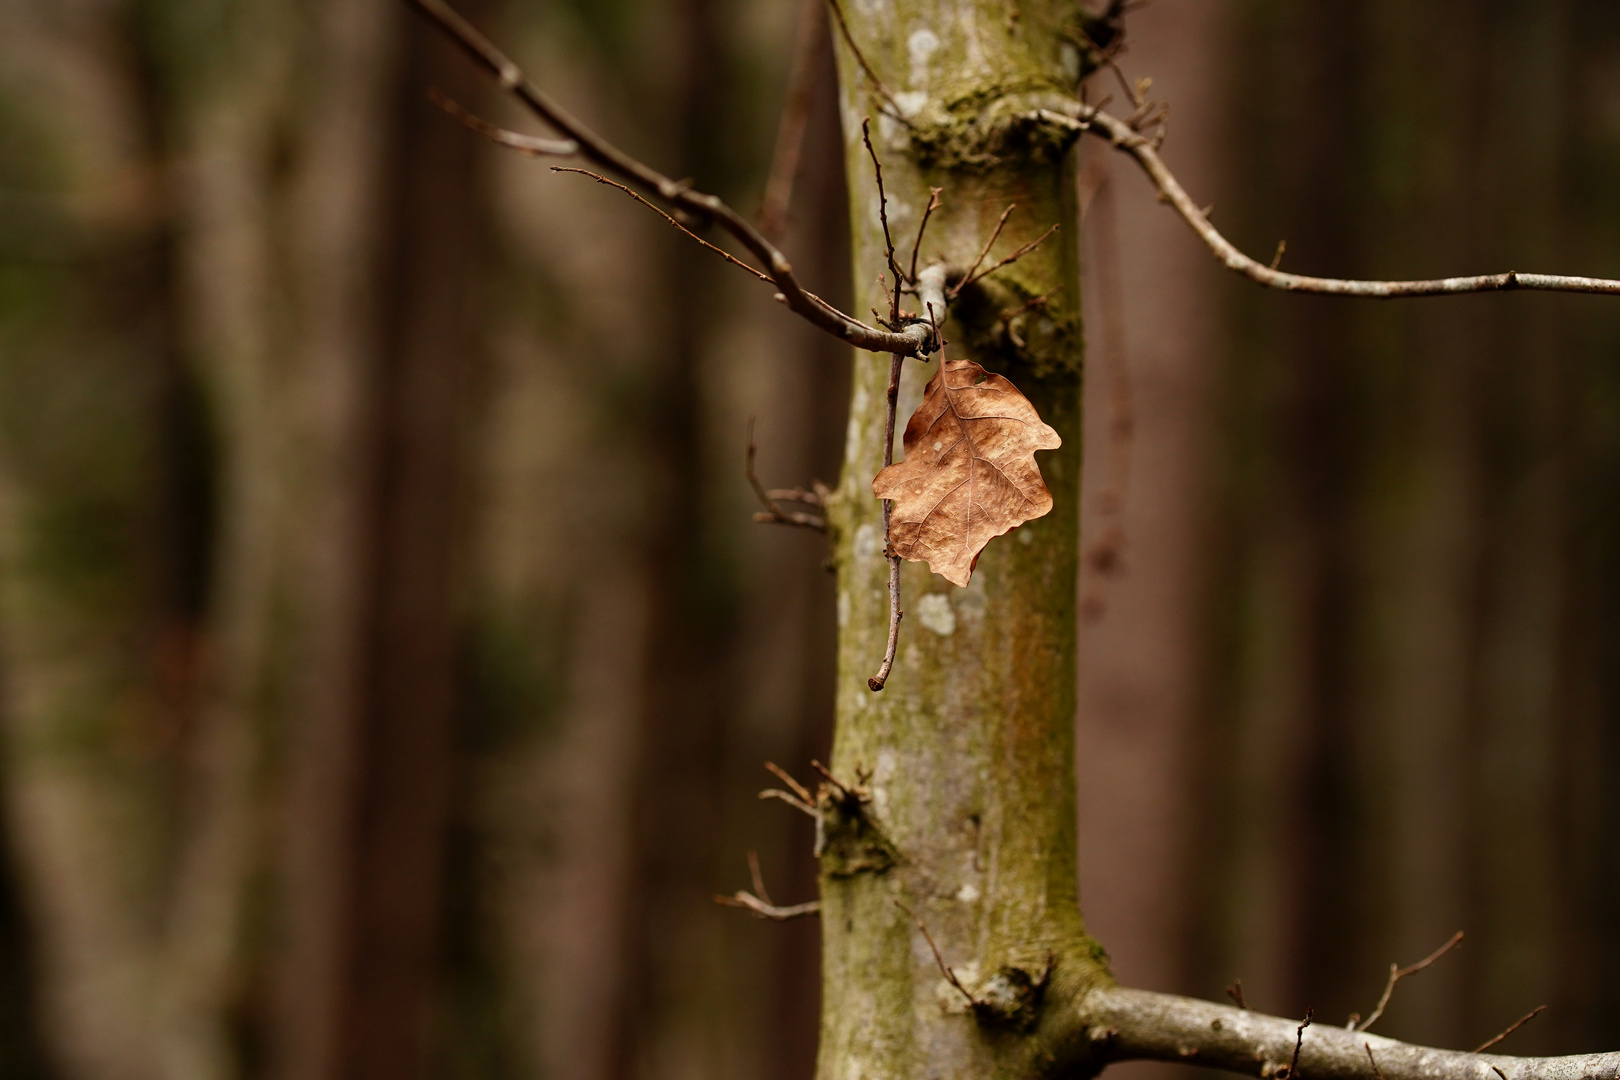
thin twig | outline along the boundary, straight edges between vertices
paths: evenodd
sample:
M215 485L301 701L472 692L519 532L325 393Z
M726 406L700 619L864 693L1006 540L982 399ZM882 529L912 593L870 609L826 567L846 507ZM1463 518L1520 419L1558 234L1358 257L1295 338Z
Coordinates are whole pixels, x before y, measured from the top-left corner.
M891 325L898 322L898 301L900 283L907 280L896 262L895 251L887 215L887 203L881 165L870 138L869 120L863 119L862 130L863 140L873 166L879 198L880 219L885 243L885 253L888 266L895 279L895 290L891 297Z
M1232 999L1239 1009L1247 1010L1248 1008L1244 997L1241 980L1239 979L1224 989L1228 997Z
M757 851L750 849L747 854L751 878L756 896L768 905L773 903L764 882Z
M578 174L591 178L599 183L617 188L639 203L663 217L668 223L704 247L767 284L776 284L770 277L749 266L722 249L698 236L672 216L627 186L604 176L583 168L563 166L550 166L552 172Z
M774 799L782 801L808 815L819 820L820 813L812 802L805 801L793 794L777 789L766 789L758 792L758 798L762 800Z
M969 281L987 256L994 243L1002 231L1009 216L1018 204L1014 203L1008 205L1001 215L993 231L977 256L964 275L962 281L948 291L947 298L954 299L965 285Z
M839 780L831 770L817 759L811 759L811 766L833 790L836 797L843 802L858 801L864 801L864 793L857 788L862 781L858 778L856 787L852 787Z
M977 1000L963 985L955 974L945 963L938 947L924 923L913 910L897 899L893 902L913 920L925 938L933 954L939 969L949 983L963 995L971 1006L977 1006Z
M758 479L755 467L757 448L754 438L754 420L750 418L748 426L748 435L745 470L747 479L766 510L754 513L754 521L761 523L776 523L803 527L822 532L827 532L826 520L822 517L801 512L783 510L773 496L778 494L792 498L799 497L790 492L778 493L766 490Z
M604 140L523 75L523 71L444 0L406 0L413 5L541 120L578 144L580 156L650 194L701 219L712 219L735 238L758 260L779 290L780 299L794 312L818 328L857 347L871 351L923 356L930 352L929 327L917 321L893 332L871 327L803 288L786 256L754 226L723 201L666 176Z
M833 13L841 35L860 69L873 89L887 106L886 110L879 109L909 129L912 125L903 114L896 100L868 62L856 43L846 21L838 0L826 0Z
M821 0L801 0L787 91L778 125L772 160L759 216L759 230L774 242L778 242L786 228L824 48L828 41Z
M743 908L750 911L755 917L772 921L783 922L802 917L819 914L821 910L821 901L810 901L796 905L781 907L769 905L747 892L740 890L729 897L716 894L713 900L721 905Z
M471 130L503 146L534 156L573 156L579 152L579 145L572 140L543 138L525 135L502 128L473 114L436 88L429 86L427 96L446 113Z
M940 196L944 188L931 188L929 200L924 210L914 242L909 263L909 280L915 282L917 278L919 253L932 212L940 206Z
M957 295L968 286L1015 262L1038 247L1058 231L1060 227L1058 223L1054 223L1048 230L1039 237L1023 245L993 265L975 274L971 274L958 283L952 295Z
M1500 1033L1474 1049L1471 1053L1478 1054L1499 1043L1547 1009L1548 1005L1540 1005L1520 1018Z
M1296 1031L1296 1042L1291 1063L1288 1068L1285 1080L1298 1080L1298 1065L1302 1047L1303 1031L1311 1026L1315 1009L1308 1006L1305 1016ZM1277 1076L1282 1077L1282 1070L1278 1070Z
M730 896L714 895L714 901L723 905L747 909L757 918L781 921L820 913L820 901L812 901L790 906L778 906L774 904L765 886L756 851L750 850L748 856L751 878L754 888L753 894L741 889Z
M773 762L765 761L764 767L790 788L793 793L806 804L813 806L816 801L815 796L789 773Z
M1364 1044L1369 1063L1373 1069L1375 1080L1384 1080L1383 1075L1378 1066L1369 1042Z
M750 850L748 856L751 878L754 888L753 894L741 889L730 896L714 895L714 901L723 905L743 908L750 911L755 917L779 922L814 914L820 914L820 901L812 901L790 906L778 906L774 904L765 886L756 851Z
M1264 286L1291 291L1381 299L1522 290L1620 295L1620 280L1516 272L1408 281L1353 280L1298 275L1277 271L1247 256L1216 230L1159 157L1154 141L1137 133L1126 122L1090 105L1076 104L1073 115L1049 110L1037 110L1031 116L1109 141L1115 148L1131 156L1154 183L1162 198L1172 206L1226 267Z
M1389 976L1382 994L1374 1010L1365 1021L1350 1025L1351 1030L1365 1032L1382 1016L1391 998L1397 984L1403 979L1423 971L1460 944L1464 937L1464 932L1458 931L1445 943L1423 959L1407 967L1403 968L1391 962Z
M884 498L882 505L885 545L885 556L889 563L888 586L890 603L889 624L885 653L878 672L868 680L869 689L874 693L882 691L891 672L896 657L900 623L904 616L901 606L900 579L900 557L893 549L891 532L894 502ZM889 381L886 393L883 468L893 465L898 392L904 357L898 353L891 355Z
M813 487L809 489L798 487L787 489L767 489L766 493L769 498L780 501L793 501L825 508L830 491L825 485L818 481L813 481Z

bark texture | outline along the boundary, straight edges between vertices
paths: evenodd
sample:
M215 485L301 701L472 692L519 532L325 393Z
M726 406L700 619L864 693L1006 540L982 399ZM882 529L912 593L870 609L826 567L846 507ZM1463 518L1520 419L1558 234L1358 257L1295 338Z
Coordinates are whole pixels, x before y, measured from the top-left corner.
M1081 52L1063 29L1074 11L1062 3L853 3L843 5L853 42L907 117L896 120L843 39L839 51L858 311L888 306L873 278L886 263L877 189L860 130L868 115L889 196L888 217L905 261L931 186L946 189L923 245L923 264L970 265L1008 203L1018 203L992 257L1003 255L1058 223L1059 237L962 296L944 330L948 355L969 358L1014 381L1064 441L1037 459L1055 501L1052 512L989 544L967 588L959 589L910 562L902 570L905 620L895 669L881 695L865 685L885 651L888 604L882 513L870 485L881 464L888 357L857 353L844 472L833 511L840 637L834 772L846 783L864 782L871 801L829 812L822 861L825 1008L819 1066L821 1080L1025 1074L1051 1052L1063 1011L1055 1004L1103 975L1100 953L1086 936L1079 913L1075 858L1073 739L1080 420L1080 345L1072 172L1066 142L1017 120L1023 113L1074 94ZM934 366L906 362L899 416L910 415ZM1012 337L999 317L1038 295L1048 304ZM910 909L977 1004L945 981Z

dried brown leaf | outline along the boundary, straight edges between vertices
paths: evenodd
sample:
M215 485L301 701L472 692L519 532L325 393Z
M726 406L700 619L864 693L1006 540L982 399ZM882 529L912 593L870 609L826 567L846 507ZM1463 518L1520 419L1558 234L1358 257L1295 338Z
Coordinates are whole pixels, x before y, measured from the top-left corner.
M921 404L904 431L905 460L884 468L872 483L876 497L895 500L890 535L892 550L904 559L927 562L931 570L959 586L966 586L981 551L990 540L1050 511L1053 501L1034 459L1034 450L1057 449L1062 443L1056 431L1041 420L1033 406L1010 381L969 360L947 360L929 383Z

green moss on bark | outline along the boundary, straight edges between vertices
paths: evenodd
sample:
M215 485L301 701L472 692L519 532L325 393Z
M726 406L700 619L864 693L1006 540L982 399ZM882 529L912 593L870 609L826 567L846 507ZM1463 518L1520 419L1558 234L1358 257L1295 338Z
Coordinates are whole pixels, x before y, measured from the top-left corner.
M916 0L851 0L844 8L857 43L911 122L888 119L845 44L839 50L859 310L887 305L874 278L885 263L876 189L860 133L867 116L884 169L892 231L907 254L931 186L945 189L922 249L924 262L971 263L1009 202L1017 204L991 257L999 258L1058 224L1057 236L962 297L944 329L950 353L968 356L1013 379L1065 442L1037 459L1056 503L1053 512L989 544L967 589L956 589L917 563L902 568L904 620L895 670L880 695L865 686L884 653L888 605L881 508L869 485L880 467L888 357L857 353L843 478L830 509L839 579L840 660L834 769L840 775L869 775L871 820L896 855L883 874L852 873L842 853L823 858L825 982L820 1080L999 1076L1084 1068L1084 1039L1069 1038L1067 1001L1108 974L1099 950L1084 931L1077 898L1073 727L1080 445L1080 336L1074 188L1067 139L1018 117L1072 95L1083 61L1071 34L1072 4L975 2L947 12ZM934 366L908 362L902 384L901 427ZM925 939L897 901L918 916L973 1002L946 982Z

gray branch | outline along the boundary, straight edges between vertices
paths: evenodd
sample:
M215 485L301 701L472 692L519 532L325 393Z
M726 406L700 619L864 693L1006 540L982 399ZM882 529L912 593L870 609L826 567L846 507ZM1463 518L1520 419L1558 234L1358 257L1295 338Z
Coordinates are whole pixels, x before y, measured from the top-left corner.
M1105 140L1134 159L1157 188L1162 200L1171 205L1227 268L1265 286L1290 291L1380 299L1524 290L1620 295L1620 281L1606 279L1509 271L1503 273L1420 280L1390 281L1327 278L1286 273L1261 263L1243 253L1214 227L1203 210L1190 197L1157 153L1157 143L1141 134L1127 122L1091 106L1076 104L1070 114L1041 109L1030 116L1078 133L1088 133Z
M1120 988L1100 988L1079 1001L1080 1016L1103 1061L1157 1060L1211 1067L1268 1080L1287 1078L1300 1021L1168 994ZM1620 1052L1540 1058L1526 1058L1422 1047L1334 1025L1314 1024L1303 1030L1297 1078L1287 1080L1615 1080L1620 1077Z

